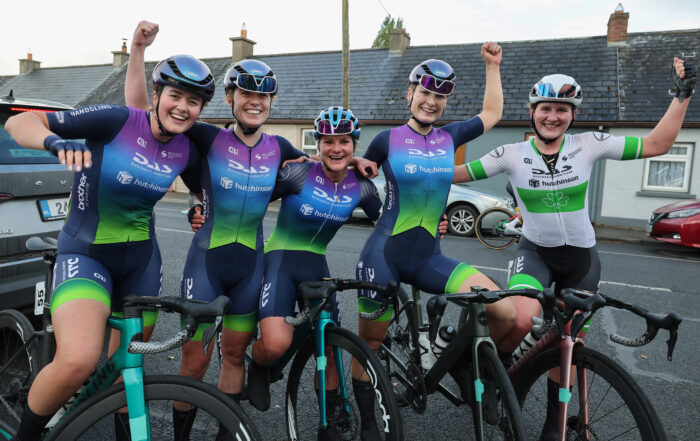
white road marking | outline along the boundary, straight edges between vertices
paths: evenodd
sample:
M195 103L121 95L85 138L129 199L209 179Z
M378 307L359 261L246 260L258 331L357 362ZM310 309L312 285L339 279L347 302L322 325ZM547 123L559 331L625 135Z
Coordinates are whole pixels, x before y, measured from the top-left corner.
M156 230L168 231L172 232L176 232L185 233L194 234L194 232L185 230L172 229L159 227L156 227Z
M600 254L611 254L628 256L646 258L679 261L685 262L692 261L700 261L700 260L696 259L687 258L685 259L665 257L655 256L644 255L640 254L626 253L619 252L603 251L598 250Z

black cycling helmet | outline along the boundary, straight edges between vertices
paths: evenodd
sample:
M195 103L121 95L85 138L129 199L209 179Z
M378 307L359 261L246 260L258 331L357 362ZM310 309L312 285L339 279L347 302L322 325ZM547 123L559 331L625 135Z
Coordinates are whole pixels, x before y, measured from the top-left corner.
M275 75L267 64L261 61L252 59L246 59L235 64L226 73L224 81L225 90L228 91L237 88L253 92L268 94L274 96L277 92L277 80Z
M414 67L409 76L409 84L419 84L426 89L442 95L449 95L453 92L455 85L455 80L456 76L451 66L447 63L443 61L434 59L429 59Z
M215 90L215 83L214 78L206 64L199 60L189 55L175 55L159 62L154 69L152 75L153 84L168 85L191 92L202 97L205 102L209 101L213 98Z

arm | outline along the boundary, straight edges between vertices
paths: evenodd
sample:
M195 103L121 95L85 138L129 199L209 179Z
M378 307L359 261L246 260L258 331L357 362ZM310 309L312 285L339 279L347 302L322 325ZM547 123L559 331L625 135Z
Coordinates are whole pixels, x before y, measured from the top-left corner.
M502 57L502 52L501 48L497 43L491 42L487 42L482 45L481 54L484 59L486 66L486 84L483 105L483 111L477 115L482 121L485 132L497 124L501 119L503 112L503 94L500 75L500 64Z
M145 70L145 63L144 59L145 49L154 41L159 29L158 25L147 21L141 21L137 26L133 36L131 47L131 52L127 70L125 86L125 102L127 106L148 110L152 109L148 98Z
M477 160L455 167L455 172L453 178L453 183L464 182L469 182L488 178L500 173L508 173L508 169L513 166L514 159L519 157L515 146L510 145L508 146L499 146Z
M467 182L471 182L471 179L466 169L466 164L462 164L455 167L455 169L453 179L453 183Z
M687 99L679 98L674 98L665 114L649 135L643 139L643 145L642 158L651 157L665 154L670 150L680 130L689 102L689 98L695 83L697 73L695 66L675 57L673 64L677 76L681 81L676 81L680 93L688 97Z

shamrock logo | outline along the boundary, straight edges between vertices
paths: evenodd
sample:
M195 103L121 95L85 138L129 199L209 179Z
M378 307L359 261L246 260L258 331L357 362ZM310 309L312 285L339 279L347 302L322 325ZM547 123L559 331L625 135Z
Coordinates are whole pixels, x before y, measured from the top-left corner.
M564 207L568 204L569 197L563 195L563 192L549 192L546 196L542 201L547 208L560 207Z

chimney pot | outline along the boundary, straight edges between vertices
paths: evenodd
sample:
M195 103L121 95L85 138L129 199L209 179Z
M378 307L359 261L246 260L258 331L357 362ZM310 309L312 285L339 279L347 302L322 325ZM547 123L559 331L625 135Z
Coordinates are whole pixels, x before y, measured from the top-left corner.
M247 38L247 29L244 21L242 24L241 31L241 37L243 38Z
M130 54L127 51L126 43L126 39L122 37L122 45L119 51L112 51L113 57L113 68L115 69L119 68L125 64L128 63Z
M35 69L40 69L41 62L33 59L32 53L28 51L26 59L20 59L19 71L20 75L27 73Z
M28 60L32 60L32 53L30 52L28 52L27 57Z

